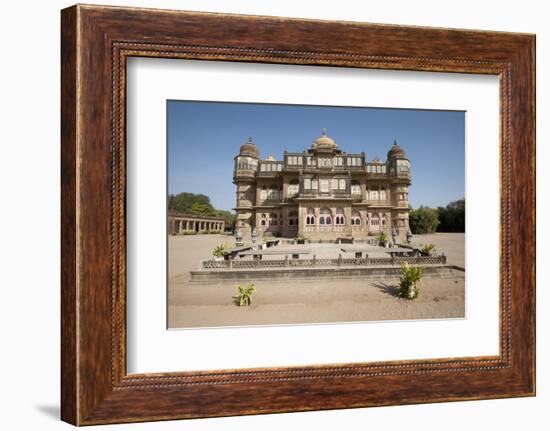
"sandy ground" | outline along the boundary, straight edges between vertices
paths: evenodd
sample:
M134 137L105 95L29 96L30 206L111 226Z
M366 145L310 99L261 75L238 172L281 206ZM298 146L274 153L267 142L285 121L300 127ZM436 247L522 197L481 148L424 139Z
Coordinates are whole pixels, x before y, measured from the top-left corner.
M233 243L233 237L221 235L169 236L169 327L177 328L301 323L342 322L384 320L450 318L464 318L464 277L447 279L425 278L420 285L421 291L418 300L410 301L396 297L398 280L383 280L376 282L361 280L311 280L279 281L261 280L255 283L257 291L253 296L253 306L243 308L233 305L232 298L236 293L236 283L199 284L189 282L189 271L198 269L200 260L210 258L212 249L220 243ZM413 244L435 243L439 252L445 252L449 262L460 266L464 266L464 234L434 234L414 236ZM315 251L324 255L339 252L323 246Z

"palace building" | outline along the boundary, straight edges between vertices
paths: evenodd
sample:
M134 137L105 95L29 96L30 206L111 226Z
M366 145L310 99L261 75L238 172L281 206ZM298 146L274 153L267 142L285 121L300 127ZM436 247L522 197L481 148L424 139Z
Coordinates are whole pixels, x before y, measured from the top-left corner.
M386 162L377 158L368 162L364 153L349 153L342 151L323 129L322 135L312 143L310 148L302 152L284 152L282 162L271 156L260 160L260 151L251 138L240 147L240 152L235 158L233 181L237 189L236 210L237 218L236 227L245 236L250 235L254 227L260 236L268 232L275 236L290 237L304 236L311 239L362 238L385 231L390 234L394 226L402 239L409 229L408 188L411 184L411 167L404 150L395 142L388 153Z

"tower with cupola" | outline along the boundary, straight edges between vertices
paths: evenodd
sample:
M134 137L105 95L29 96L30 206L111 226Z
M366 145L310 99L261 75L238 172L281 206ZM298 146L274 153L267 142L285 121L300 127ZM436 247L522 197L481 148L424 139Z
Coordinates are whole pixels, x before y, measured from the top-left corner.
M240 148L239 154L234 159L234 165L233 182L236 186L236 229L240 230L242 236L250 236L254 225L254 213L253 208L256 201L256 176L260 154L258 149L251 137Z

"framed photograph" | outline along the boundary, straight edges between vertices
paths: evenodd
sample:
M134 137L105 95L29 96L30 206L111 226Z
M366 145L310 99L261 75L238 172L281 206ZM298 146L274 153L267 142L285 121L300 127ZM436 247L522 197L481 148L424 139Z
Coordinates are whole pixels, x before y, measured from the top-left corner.
M62 156L62 420L83 425L528 396L535 395L535 35L81 5L62 10Z

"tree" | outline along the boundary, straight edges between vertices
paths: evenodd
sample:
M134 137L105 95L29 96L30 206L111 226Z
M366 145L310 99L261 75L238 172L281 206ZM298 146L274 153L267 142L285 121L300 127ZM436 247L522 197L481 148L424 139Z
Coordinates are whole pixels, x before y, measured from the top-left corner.
M438 226L437 231L442 232L465 232L465 198L450 203L445 207L439 207L438 209L440 225Z
M191 212L191 208L193 204L198 204L205 205L213 209L208 196L201 194L196 194L185 192L174 195L169 195L168 200L168 206L170 210L187 213Z
M216 210L209 204L195 202L190 206L189 211L190 213L195 214L209 216L215 216L216 212Z
M434 233L439 223L438 212L437 210L432 208L422 206L415 210L411 210L409 216L409 223L412 233L417 234L421 234Z

